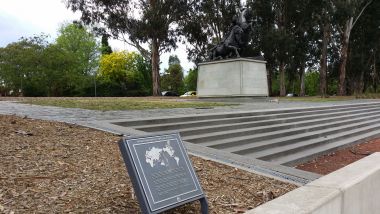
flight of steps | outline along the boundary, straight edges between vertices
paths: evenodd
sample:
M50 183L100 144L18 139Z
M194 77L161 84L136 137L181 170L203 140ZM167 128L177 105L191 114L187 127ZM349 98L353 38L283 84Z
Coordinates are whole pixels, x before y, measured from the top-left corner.
M181 117L161 118L120 122L115 124L147 132L179 131L184 141L225 151L278 164L291 166L311 159L318 156L359 141L380 135L380 103L368 103L364 104L358 104L307 108L233 113L183 116Z

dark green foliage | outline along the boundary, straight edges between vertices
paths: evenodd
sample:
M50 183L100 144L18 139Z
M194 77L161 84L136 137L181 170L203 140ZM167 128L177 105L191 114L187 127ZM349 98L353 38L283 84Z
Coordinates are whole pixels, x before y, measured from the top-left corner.
M77 22L63 27L60 31L60 36L54 44L49 44L45 35L29 38L25 38L0 49L0 93L5 94L13 91L14 96L21 93L27 96L73 96L94 95L95 82L98 86L98 92L103 96L124 96L155 95L160 94L159 57L162 52L175 48L179 38L184 38L188 43L188 57L196 63L206 60L207 50L220 41L229 29L237 8L241 5L240 0L154 0L150 1L140 0L88 0L66 0L67 5L74 11L78 10L82 12L82 23ZM342 90L348 94L356 94L379 91L380 43L380 0L322 0L318 1L308 0L247 0L246 5L254 10L254 20L252 38L247 49L243 50L243 56L263 55L267 63L270 92L274 95L292 93L303 94L303 87L306 95L322 94L327 95L340 94ZM104 56L113 53L108 43L108 36L121 38L138 49L143 57L136 58L136 65L138 72L126 72L121 80L106 81L99 79L95 79L100 51ZM181 94L184 90L196 90L197 70L190 70L184 81L182 69L177 56L171 56L169 60L169 68L162 77L162 87L166 90L175 90ZM85 24L96 24L103 23L103 29L96 29L102 37L102 45L99 50L92 34L86 31ZM305 85L301 85L303 77ZM338 87L339 81L343 84Z
M378 91L379 75L379 71L380 55L379 51L380 47L380 19L375 17L379 17L380 7L380 1L374 1L366 10L356 24L355 28L352 31L349 52L349 58L347 66L348 91L352 94L361 94L365 92L369 92L374 93Z
M66 54L70 55L72 62L68 72L65 72L69 75L65 75L65 79L68 84L65 87L63 93L67 96L85 96L86 89L90 87L94 87L93 82L97 67L98 63L99 51L99 47L93 34L80 24L76 23L64 25L60 28L59 32L60 34L56 40L56 44L59 49Z
M172 65L176 64L180 64L180 61L177 55L171 55L169 58L168 63L169 67Z
M187 91L196 91L197 89L197 85L198 69L196 68L192 69L190 69L187 76L185 77L184 82L186 90Z
M109 45L108 41L109 35L105 34L103 34L101 40L101 53L104 54L110 54L112 53L112 49Z
M162 76L161 79L161 86L164 91L173 91L179 94L183 94L185 91L184 83L183 70L180 64L172 64L165 72Z
M1 62L0 65L0 78L8 90L13 92L12 95L36 96L88 96L88 89L93 87L93 82L95 70L97 66L97 44L94 37L82 26L75 24L62 26L56 44L49 44L45 35L36 36L29 38L21 38L19 42L12 43L0 49Z
M171 55L168 60L169 68L164 70L166 71L164 73L161 77L161 87L163 91L173 91L179 94L183 94L185 92L185 88L183 70L180 64L180 61L176 55Z
M74 11L81 11L82 15L81 20L86 24L97 24L101 23L109 34L116 38L123 39L130 44L136 47L144 58L151 61L152 70L152 88L154 96L160 96L159 71L159 60L161 52L170 50L171 48L175 48L179 33L178 29L173 26L183 19L185 14L188 10L189 2L185 0L151 0L153 1L139 0L134 1L128 0L92 0L88 1L80 0L67 0L67 5ZM145 49L143 44L148 44L149 50Z
M48 45L46 41L47 36L43 35L27 38L21 38L19 42L9 44L4 48L0 48L0 78L3 82L4 85L12 95L28 95L41 96L46 95L46 89L43 88L47 84L45 77L47 76L43 74L46 62L43 57L44 55L44 51Z
M231 20L236 13L236 9L241 5L240 0L198 0L193 2L187 11L185 16L180 22L180 26L189 44L187 51L188 53L188 58L198 63L207 59L207 51L214 45L220 42L224 35L231 27Z
M139 94L139 96L144 96L148 95L151 96L152 94L152 75L151 66L149 62L140 55L136 58L137 69L141 75L142 80L141 84L141 88L144 89L140 92L138 92Z
M267 61L268 77L274 85L268 85L275 95L279 89L282 96L289 92L297 90L304 95L305 85L296 85L303 83L304 70L320 70L320 85L325 85L320 90L331 93L337 93L335 89L336 80L342 77L342 66L347 68L347 84L349 93L360 93L368 88L378 89L377 84L379 82L377 65L379 60L378 47L380 11L379 1L367 0L355 0L351 1L339 0L330 1L324 0L319 1L305 0L282 0L278 1L270 0L248 0L246 5L253 9L255 15L254 30L251 43L242 56L248 56L263 55ZM220 40L231 22L236 7L240 5L240 1L213 1L203 0L193 5L182 25L184 34L191 45L188 51L190 59L197 63L206 59L207 51L211 46ZM345 26L350 17L355 18L351 27L355 25L348 43L343 43ZM343 54L348 52L348 65L345 66ZM351 44L348 51L344 49L344 44ZM326 42L325 50L322 41ZM327 87L327 83L332 85Z
M319 73L316 71L308 71L310 72L306 72L305 76L305 80L306 90L305 88L306 95L311 96L315 96L319 94L319 81L320 83L319 77Z

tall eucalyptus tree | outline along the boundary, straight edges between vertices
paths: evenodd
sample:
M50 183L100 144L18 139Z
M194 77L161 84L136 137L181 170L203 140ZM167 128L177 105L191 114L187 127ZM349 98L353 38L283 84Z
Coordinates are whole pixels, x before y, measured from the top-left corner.
M93 0L66 0L67 6L74 11L82 11L81 19L84 23L89 24L99 25L106 28L108 34L116 38L120 39L137 48L142 55L147 59L151 61L152 68L153 92L153 96L160 96L160 81L159 70L160 54L173 48L176 48L176 43L179 37L178 22L182 19L191 3L186 0Z

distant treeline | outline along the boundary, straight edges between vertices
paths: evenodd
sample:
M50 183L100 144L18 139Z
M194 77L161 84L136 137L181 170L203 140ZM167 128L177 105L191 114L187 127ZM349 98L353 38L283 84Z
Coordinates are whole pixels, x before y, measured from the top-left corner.
M221 41L230 27L238 9L244 6L239 0L177 0L155 1L95 1L67 0L67 5L74 11L82 11L82 26L103 26L92 30L98 35L103 35L102 44L97 45L94 37L89 34L85 43L74 38L66 40L63 27L59 37L54 44L48 44L41 37L24 39L0 49L0 78L2 90L10 90L44 96L73 96L90 95L94 93L94 83L98 84L98 94L131 96L144 95L160 95L161 90L173 89L179 91L189 90L183 77L171 68L160 75L160 54L175 48L178 42L186 42L188 57L196 63L207 60L207 51L214 45ZM301 95L346 95L378 92L380 55L378 51L380 47L380 1L374 0L247 0L245 6L253 9L254 16L253 33L248 47L243 52L243 56L252 56L263 55L267 63L269 88L272 95L284 96L288 93L295 93ZM123 40L136 47L140 54L118 53L128 58L132 58L141 64L131 67L139 71L134 73L128 68L124 68L122 82L119 75L116 79L103 76L110 71L102 70L103 55L108 55L106 41L109 36ZM18 50L26 51L24 57ZM79 54L76 48L80 48L83 54ZM169 72L172 79L167 81Z

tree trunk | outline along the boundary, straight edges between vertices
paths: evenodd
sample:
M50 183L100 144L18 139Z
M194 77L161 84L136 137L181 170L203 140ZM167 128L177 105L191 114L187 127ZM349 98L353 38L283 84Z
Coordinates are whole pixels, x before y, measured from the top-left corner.
M153 39L152 40L152 74L153 92L153 96L161 96L160 85L159 65L159 58L160 60L159 53L159 44L157 39L155 38Z
M268 94L269 97L272 96L272 71L271 69L267 69L267 75L268 89L268 93L269 95Z
M320 93L321 97L325 98L327 94L327 47L329 42L330 34L329 27L329 23L325 23L323 27L323 33L322 46L322 50L320 62Z
M349 45L350 33L352 29L353 21L353 17L351 17L346 23L345 30L343 34L342 40L341 57L341 62L339 70L340 74L339 75L339 88L338 95L342 96L346 95L346 85L345 81L346 77L346 67L348 55L348 49Z
M301 97L305 96L305 69L304 64L302 67L301 65L300 76L300 96L303 96Z
M361 71L359 83L358 94L361 94L359 95L363 94L364 90L364 69L361 69Z
M282 96L282 97L286 95L285 80L285 65L283 61L282 63L281 61L279 70L280 76L280 96Z
M373 77L373 81L374 93L377 93L377 77L376 62L376 50L374 53L374 61L373 63L374 67L373 65L374 70L373 73L374 73Z

